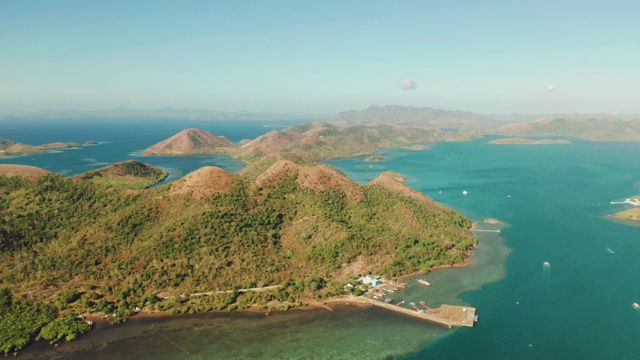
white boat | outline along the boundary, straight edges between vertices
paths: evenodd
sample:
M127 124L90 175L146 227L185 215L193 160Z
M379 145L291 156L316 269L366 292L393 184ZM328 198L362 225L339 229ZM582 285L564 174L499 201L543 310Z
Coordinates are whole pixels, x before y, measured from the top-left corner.
M546 261L543 263L543 265L548 267L549 265L550 267L550 263Z
M468 193L465 189L462 193L463 195L467 195Z
M635 309L640 309L640 304L634 302L632 305Z
M425 280L423 279L418 279L417 282L421 284L426 286L430 286L431 284Z

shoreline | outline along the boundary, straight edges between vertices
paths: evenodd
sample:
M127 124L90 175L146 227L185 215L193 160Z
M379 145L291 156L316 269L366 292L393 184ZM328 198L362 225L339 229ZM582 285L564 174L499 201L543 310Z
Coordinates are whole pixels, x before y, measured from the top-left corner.
M97 331L98 333L116 328L115 325L124 325L128 322L147 321L156 319L159 321L169 321L172 319L210 314L225 314L231 316L235 314L259 314L265 316L281 313L283 314L293 310L297 312L304 311L312 311L322 309L332 312L336 306L347 306L356 308L367 308L376 307L372 300L361 296L357 297L351 294L347 295L341 295L324 299L299 299L298 303L302 302L302 305L292 307L286 310L275 309L260 309L258 305L254 304L245 309L234 309L210 310L201 312L173 314L168 311L160 311L143 309L133 314L122 323L118 324L112 324L113 317L104 318L108 314L96 313L88 313L80 314L84 319L92 322L90 333ZM463 268L471 265L471 259L477 246L468 251L463 262L455 263L448 265L440 265L431 267L426 275L421 271L417 271L399 276L392 280L399 281L415 276L422 275L426 276L433 271L449 268ZM474 230L473 224L468 231ZM82 340L81 336L78 341Z

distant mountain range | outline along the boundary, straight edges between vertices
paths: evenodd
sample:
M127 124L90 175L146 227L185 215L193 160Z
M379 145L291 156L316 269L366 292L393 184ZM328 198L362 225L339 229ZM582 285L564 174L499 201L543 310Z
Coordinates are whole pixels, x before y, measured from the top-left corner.
M437 125L445 121L449 122L454 121L465 122L496 122L496 118L486 115L478 114L465 111L451 111L426 107L408 107L396 105L392 105L381 107L373 105L368 108L360 111L352 110L339 113L335 116L334 121L352 124L388 123L399 124L408 124Z
M373 105L363 110L351 110L338 113L333 120L337 122L353 124L386 123L439 126L437 125L484 123L488 124L522 122L533 121L543 119L568 118L576 119L589 118L603 118L623 120L640 119L640 114L634 114L618 115L601 113L595 114L574 113L524 114L517 113L509 114L484 114L455 110L446 110L427 107L415 107L394 105L382 106L383 107Z
M334 118L333 122L345 126L377 123L418 126L430 126L441 129L453 129L475 135L502 135L523 137L528 136L572 136L597 141L640 141L640 115L582 114L551 114L527 115L523 114L501 115L485 115L462 111L450 111L425 107L419 108L393 105L384 107L372 106L359 112L353 110L339 113Z
M275 113L267 112L259 112L241 111L233 112L216 110L200 109L181 109L170 107L154 110L140 110L120 107L114 109L81 111L83 110L45 110L29 112L0 112L0 120L23 119L117 119L181 119L204 120L287 120L291 119L310 120L326 119L331 115L314 114L294 112Z
M472 136L486 135L529 136L570 136L599 141L640 141L640 115L636 114L619 115L605 114L512 114L506 115L473 113L466 111L437 109L428 107L411 107L395 105L383 106L373 105L365 109L340 112L336 116L293 112L279 113L239 111L234 112L200 109L179 109L170 107L154 110L140 110L125 108L119 108L108 110L82 111L73 110L63 111L45 110L34 112L10 113L0 113L0 120L40 119L44 120L65 119L146 119L150 120L171 119L187 119L208 121L217 120L270 120L274 121L294 119L307 121L332 119L331 123L344 127L359 125L379 124L421 126L428 126L432 128L465 132Z

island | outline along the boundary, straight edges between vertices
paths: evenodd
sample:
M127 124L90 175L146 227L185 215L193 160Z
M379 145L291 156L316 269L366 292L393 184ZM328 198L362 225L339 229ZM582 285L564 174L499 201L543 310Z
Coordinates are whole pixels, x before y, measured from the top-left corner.
M132 160L70 178L48 173L32 178L0 176L1 207L0 240L0 321L15 325L0 329L0 350L6 354L20 350L36 337L51 341L70 340L90 329L92 321L103 318L118 324L139 313L191 313L214 310L240 310L252 307L268 312L356 295L357 289L344 288L364 274L376 274L389 279L419 271L428 272L432 267L464 263L478 243L470 231L471 222L461 214L438 203L385 172L365 186L356 183L331 166L292 159L291 153L286 151L261 157L236 174L211 166L199 169L170 184L148 189L148 180L162 177L153 167ZM138 176L143 187L130 180Z
M640 208L635 208L620 212L613 215L616 218L623 220L636 221L640 221ZM640 195L625 199L624 201L618 202L612 201L611 204L626 204L634 206L640 206Z
M81 143L71 142L57 142L34 146L25 144L10 140L4 140L0 139L0 157L7 156L23 156L33 154L45 153L48 151L53 150L82 147Z
M469 134L445 132L432 127L422 126L417 127L379 124L372 124L352 126L341 126L320 121L293 126L282 130L273 130L251 141L242 141L241 146L228 142L219 142L210 137L214 136L204 130L194 129L186 130L158 143L143 151L144 156L167 155L194 155L206 153L226 154L250 164L268 155L276 153L291 159L306 162L317 162L326 160L370 154L380 150L403 147L424 147L423 143L430 142L467 141L471 139ZM206 133L210 140L189 140L195 132L203 139Z
M488 218L483 221L485 224L494 225L502 226L506 225L505 223L499 220L492 218Z
M489 141L488 144L516 145L540 145L563 144L570 144L570 141L565 139L540 139L518 138L500 138L502 139L497 139Z
M640 221L640 209L638 208L633 208L635 209L624 210L626 211L619 212L613 215L614 217L622 220L635 221Z
M385 159L383 156L379 155L374 155L366 157L363 161L366 162L377 162L384 161Z
M207 131L198 129L186 129L173 136L154 145L142 151L144 156L157 156L196 155L222 153L227 149L236 147L238 146L223 136L216 136Z

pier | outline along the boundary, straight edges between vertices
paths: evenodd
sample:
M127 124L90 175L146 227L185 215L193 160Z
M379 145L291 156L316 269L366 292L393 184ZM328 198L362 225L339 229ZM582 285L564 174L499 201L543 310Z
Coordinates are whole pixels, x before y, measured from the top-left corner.
M449 305L443 304L438 308L434 308L425 312L418 311L379 301L366 297L361 297L357 300L363 299L362 300L373 305L414 317L450 327L474 327L476 309L472 307Z

